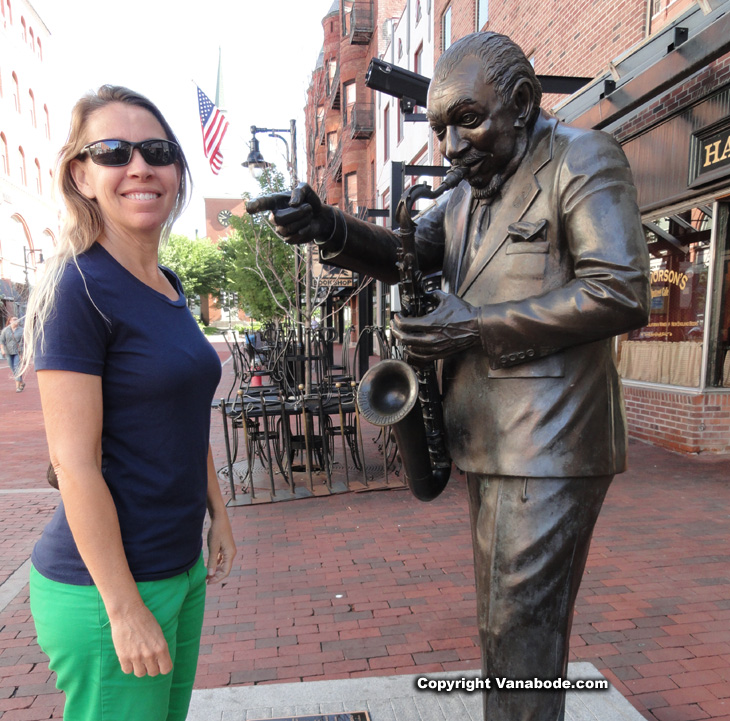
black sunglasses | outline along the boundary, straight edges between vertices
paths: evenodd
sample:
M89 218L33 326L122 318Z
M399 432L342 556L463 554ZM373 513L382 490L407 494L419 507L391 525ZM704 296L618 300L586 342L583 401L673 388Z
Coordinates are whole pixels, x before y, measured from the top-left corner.
M139 142L132 142L115 139L104 139L84 146L78 157L82 156L87 152L93 163L98 165L112 167L126 166L131 160L134 149L139 149L142 156L146 163L151 166L167 166L175 163L179 160L180 149L178 145L172 141L160 139L152 139Z

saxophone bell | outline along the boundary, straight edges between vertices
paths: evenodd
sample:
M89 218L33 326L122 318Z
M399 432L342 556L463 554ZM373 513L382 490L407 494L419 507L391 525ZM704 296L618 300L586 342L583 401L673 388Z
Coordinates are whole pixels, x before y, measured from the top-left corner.
M444 489L451 474L451 460L433 449L434 438L429 436L423 420L424 409L419 398L419 378L413 368L404 361L392 359L381 361L366 372L361 381L357 393L357 402L361 415L372 424L381 427L390 426L396 441L407 485L414 496L424 502L434 500Z

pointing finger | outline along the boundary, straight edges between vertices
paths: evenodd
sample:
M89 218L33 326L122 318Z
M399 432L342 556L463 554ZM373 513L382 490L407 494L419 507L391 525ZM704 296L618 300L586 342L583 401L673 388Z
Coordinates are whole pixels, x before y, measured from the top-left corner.
M296 207L291 207L287 206L286 208L277 210L273 214L275 225L285 227L305 219L310 223L312 216L312 208L307 204Z
M277 193L272 195L261 196L253 200L247 202L245 206L247 213L252 214L268 211L275 211L288 207L292 196L288 193Z

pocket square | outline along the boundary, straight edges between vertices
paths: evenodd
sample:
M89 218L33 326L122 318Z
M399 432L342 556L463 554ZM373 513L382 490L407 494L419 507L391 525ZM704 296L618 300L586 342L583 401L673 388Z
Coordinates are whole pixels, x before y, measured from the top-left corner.
M508 228L508 232L510 239L514 242L531 242L543 235L547 225L547 219L543 219L535 223L523 221L511 224Z

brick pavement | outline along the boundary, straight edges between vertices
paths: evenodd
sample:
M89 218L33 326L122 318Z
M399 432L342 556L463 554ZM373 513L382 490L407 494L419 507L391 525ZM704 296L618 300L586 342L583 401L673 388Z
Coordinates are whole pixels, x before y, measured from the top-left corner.
M438 500L424 505L400 490L353 493L229 509L240 551L234 571L225 584L209 590L197 688L477 668L479 656L474 618L474 588L463 478L457 476ZM730 459L684 458L650 446L631 444L631 471L616 478L599 520L574 619L571 660L592 662L650 721L730 720ZM24 394L15 394L11 381L0 384L2 423L0 434L0 584L26 560L32 545L55 505L57 496L43 487L47 459L35 377L30 373ZM0 717L5 721L36 721L60 717L62 704L45 660L35 642L25 586L0 613ZM218 464L223 466L224 454L220 422L214 417L212 442ZM228 363L221 389L230 384ZM365 439L373 462L373 443Z

